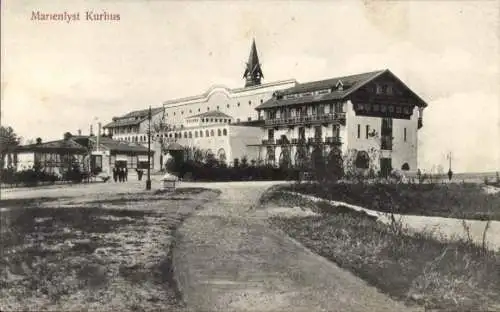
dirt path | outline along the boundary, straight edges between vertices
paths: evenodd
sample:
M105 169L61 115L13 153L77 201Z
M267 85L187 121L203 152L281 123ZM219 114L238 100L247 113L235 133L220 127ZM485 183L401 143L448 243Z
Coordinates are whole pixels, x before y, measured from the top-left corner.
M203 210L187 220L179 230L176 245L173 255L174 273L188 307L196 310L213 311L357 311L408 311L408 308L392 300L349 272L313 253L287 236L270 229L267 225L264 217L252 208L264 190L272 184L257 184L220 185L222 193L218 200L206 205Z

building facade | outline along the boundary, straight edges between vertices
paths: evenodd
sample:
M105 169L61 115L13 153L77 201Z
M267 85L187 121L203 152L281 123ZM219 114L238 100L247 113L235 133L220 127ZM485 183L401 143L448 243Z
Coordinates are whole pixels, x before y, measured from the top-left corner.
M152 147L155 151L155 169L163 168L169 144L176 143L184 147L196 147L212 153L220 160L224 159L229 165L237 158L245 157L250 160L262 161L272 165L296 166L311 163L320 156L324 159L334 161L342 160L344 166L372 170L387 173L393 168L408 171L417 171L418 129L422 127L423 111L427 104L388 69L300 84L294 79L261 84L264 77L254 40L243 75L245 87L232 89L222 86L213 86L201 95L166 101L161 107L152 109L151 124L147 116L148 110L135 111L114 119L105 128L116 140L132 142L147 146L147 129L152 124Z
M341 158L345 166L355 169L369 169L386 174L392 169L401 169L407 171L417 171L418 129L422 127L423 109L428 105L388 70L372 72L301 84L275 94L272 98L255 109L264 117L264 124L260 147L265 161L270 164L299 165L305 162L311 162L314 167L314 159L337 160Z

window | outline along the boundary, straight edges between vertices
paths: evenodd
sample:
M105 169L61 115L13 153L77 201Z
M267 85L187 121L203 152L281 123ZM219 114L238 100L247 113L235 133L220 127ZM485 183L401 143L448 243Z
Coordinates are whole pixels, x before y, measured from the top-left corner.
M210 132L210 135L213 136L215 135L214 132L213 128Z
M251 121L253 119L250 117L248 117L248 121Z
M392 95L393 93L393 89L391 85L389 85L387 86L387 90L386 90L388 95Z
M340 126L338 125L333 125L332 130L332 137L338 138L340 134Z
M176 113L176 112L173 113L175 117Z
M208 137L210 136L209 131L210 130L206 130L205 132L205 136Z
M187 138L188 136L187 132L184 132L184 138Z
M361 134L361 126L362 125L358 124L357 131L357 137L360 138Z
M237 118L237 123L241 122L240 121L240 120L241 119Z
M210 109L210 107L207 107L207 111L211 110Z
M239 103L238 101L237 106L240 107L240 102Z
M316 126L315 129L315 138L321 138L322 136L322 126Z
M192 132L190 130L188 137L191 138L192 138Z
M250 104L248 105L251 105L251 101L247 102Z
M181 111L181 115L185 114L184 113L184 111Z
M223 135L226 136L227 136L227 129L223 129Z
M369 137L369 134L370 126L368 125L366 125L366 139L370 138Z
M198 108L198 112L202 111L200 110L202 109Z
M404 142L408 141L407 140L407 129L405 126L404 131Z
M190 108L189 113L192 113L192 110Z
M376 94L381 94L382 92L382 87L380 85L376 85Z
M260 99L260 103L262 104L263 103L263 99Z
M274 129L269 129L268 132L268 140L273 140L274 138Z
M214 119L212 118L211 117L210 122L214 122Z
M198 138L198 131L195 131L194 134L195 138Z
M231 107L229 106L231 105L227 104L227 108Z
M218 136L221 136L221 129L219 129L217 130Z
M219 106L217 106L217 110L219 110Z
M201 130L199 131L200 137L203 137L203 131Z
M369 161L370 161L368 153L365 151L359 151L356 156L355 164L356 168L363 169L368 169L369 167Z

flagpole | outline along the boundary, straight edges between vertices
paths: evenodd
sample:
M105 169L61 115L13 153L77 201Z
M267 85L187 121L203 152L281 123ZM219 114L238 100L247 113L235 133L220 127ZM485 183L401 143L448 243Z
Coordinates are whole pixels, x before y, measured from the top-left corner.
M152 120L151 106L149 107L148 118L148 162L147 175L146 186L146 190L151 190L151 184L150 173L151 163L150 165L151 159L151 118Z

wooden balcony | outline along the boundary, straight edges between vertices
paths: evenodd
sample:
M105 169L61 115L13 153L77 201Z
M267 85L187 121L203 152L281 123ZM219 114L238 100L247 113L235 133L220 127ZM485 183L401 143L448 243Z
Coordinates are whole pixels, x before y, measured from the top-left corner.
M314 115L291 117L287 118L271 119L265 120L265 127L277 127L290 126L307 125L327 123L337 122L344 125L346 118L346 113L335 113L333 114Z
M335 137L327 137L325 141L325 143L329 144L338 145L342 144L341 139L341 138L337 136Z
M296 138L292 138L288 143L281 139L273 140L266 139L268 140L262 140L262 145L278 145L278 146L287 144L296 145L300 145L305 144L309 145L322 144L339 145L342 144L341 138L339 137L328 137L324 138L320 137L312 137L308 138L301 138L303 139Z

